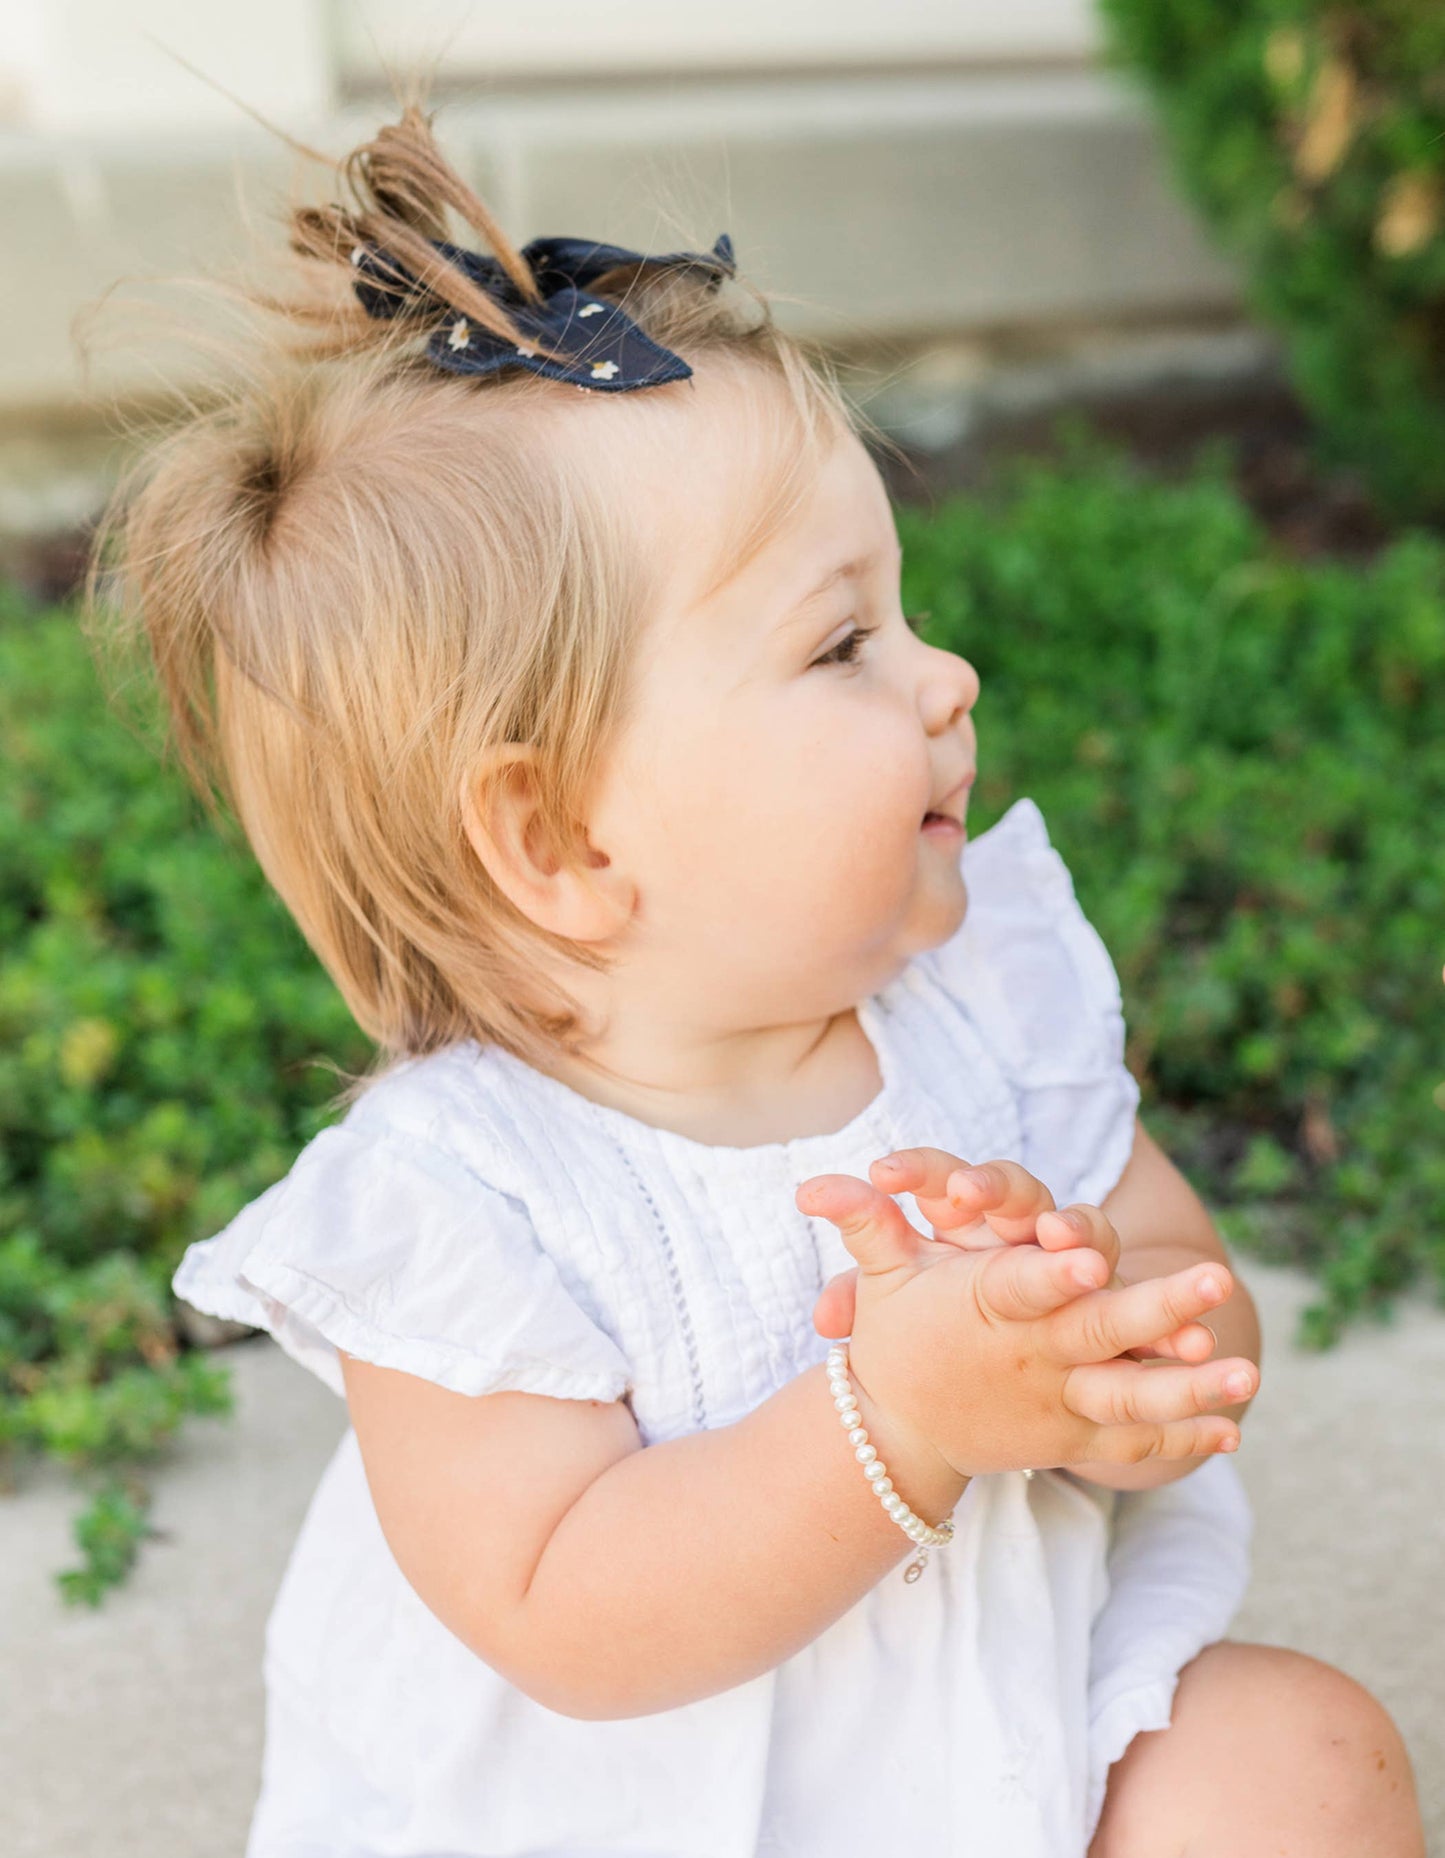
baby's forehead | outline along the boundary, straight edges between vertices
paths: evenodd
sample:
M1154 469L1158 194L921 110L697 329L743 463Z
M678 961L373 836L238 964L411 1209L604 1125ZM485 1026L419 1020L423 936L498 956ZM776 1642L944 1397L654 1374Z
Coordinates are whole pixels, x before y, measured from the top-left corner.
M814 559L856 539L852 521L863 473L882 486L866 452L854 435L837 421L810 429L800 420L782 390L748 382L733 386L705 379L699 370L700 391L688 402L693 381L671 384L672 404L616 422L601 450L632 502L630 516L641 544L653 557L659 623L726 613L740 600L808 572Z

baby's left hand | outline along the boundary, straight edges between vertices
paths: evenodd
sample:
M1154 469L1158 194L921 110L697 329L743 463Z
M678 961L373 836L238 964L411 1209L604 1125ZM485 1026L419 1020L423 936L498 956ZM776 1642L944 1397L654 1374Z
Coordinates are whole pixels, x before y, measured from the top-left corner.
M893 1195L912 1193L935 1238L970 1249L1031 1241L1052 1252L1081 1246L1099 1251L1114 1269L1109 1288L1136 1282L1117 1273L1120 1239L1101 1208L1080 1203L1058 1211L1047 1187L1015 1162L998 1160L976 1167L937 1148L905 1149L869 1165L870 1180L879 1191ZM820 1335L835 1339L851 1334L857 1268L834 1276L821 1292L814 1309L814 1326ZM1207 1359L1215 1347L1215 1336L1203 1323L1189 1322L1153 1343L1124 1351L1132 1358L1162 1357L1198 1363Z

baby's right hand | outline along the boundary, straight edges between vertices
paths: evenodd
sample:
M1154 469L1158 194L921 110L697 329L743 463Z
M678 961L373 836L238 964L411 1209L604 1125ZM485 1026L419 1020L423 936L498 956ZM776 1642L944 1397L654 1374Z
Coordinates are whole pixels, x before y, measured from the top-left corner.
M1233 1420L1207 1411L1238 1399L1223 1390L1227 1374L1254 1366L1238 1357L1197 1366L1118 1359L1124 1350L1150 1342L1225 1301L1233 1286L1228 1268L1213 1261L1119 1288L1105 1288L1112 1268L1099 1252L1084 1247L1049 1253L1033 1241L973 1251L920 1234L892 1197L851 1174L813 1176L796 1190L798 1209L833 1222L859 1267L849 1369L866 1397L965 1476L1017 1469L1194 1457L1237 1446L1240 1431Z

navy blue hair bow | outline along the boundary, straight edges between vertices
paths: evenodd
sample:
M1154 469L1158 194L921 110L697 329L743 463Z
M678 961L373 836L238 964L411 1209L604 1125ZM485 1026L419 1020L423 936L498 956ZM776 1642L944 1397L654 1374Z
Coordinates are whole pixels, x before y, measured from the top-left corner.
M454 374L489 375L514 366L591 389L626 391L690 377L693 371L680 357L651 340L614 301L587 293L586 285L616 266L699 267L711 272L713 286L737 271L730 235L722 233L709 254L685 252L654 256L571 237L540 237L521 249L543 296L540 305L527 300L498 259L441 241L431 241L437 253L506 308L524 333L522 346L481 326L434 295L394 258L373 245L359 244L351 252L355 294L371 317L382 319L434 309L445 318L431 333L425 352L435 365ZM569 358L561 363L531 350L525 340L538 337Z

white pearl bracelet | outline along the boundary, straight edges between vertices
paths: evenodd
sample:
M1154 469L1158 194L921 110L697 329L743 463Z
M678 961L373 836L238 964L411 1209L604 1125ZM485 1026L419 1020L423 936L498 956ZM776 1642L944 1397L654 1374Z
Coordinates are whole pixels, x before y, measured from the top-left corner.
M918 1579L926 1565L929 1547L948 1543L955 1534L951 1516L934 1528L917 1515L895 1490L891 1479L862 1425L861 1416L847 1373L847 1344L838 1342L829 1350L827 1358L828 1383L841 1422L856 1457L885 1511L919 1547L919 1554L905 1567L903 1577L910 1584Z

